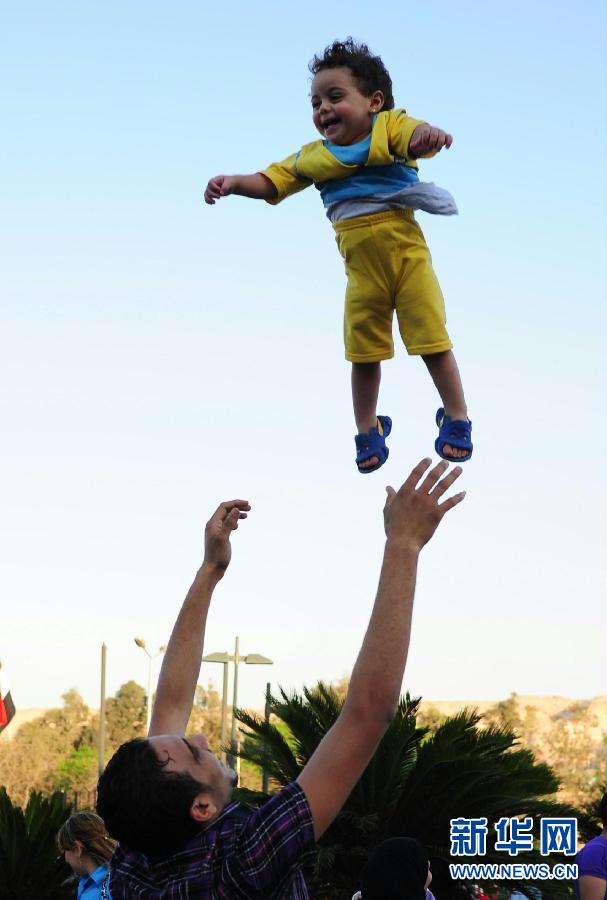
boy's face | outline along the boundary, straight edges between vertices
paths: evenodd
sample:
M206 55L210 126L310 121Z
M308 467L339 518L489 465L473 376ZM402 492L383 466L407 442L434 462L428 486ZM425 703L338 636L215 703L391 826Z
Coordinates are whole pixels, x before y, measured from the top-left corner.
M330 142L339 145L350 145L366 137L371 130L372 116L382 108L384 101L383 93L379 90L366 97L360 90L350 70L346 66L321 70L313 79L311 90L311 99L313 111L313 122L318 131Z

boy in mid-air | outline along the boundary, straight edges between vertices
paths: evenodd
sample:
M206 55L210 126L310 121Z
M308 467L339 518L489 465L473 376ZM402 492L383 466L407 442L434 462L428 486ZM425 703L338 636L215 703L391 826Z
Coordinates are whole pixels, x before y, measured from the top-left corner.
M372 472L385 463L389 452L385 442L393 424L388 416L378 416L376 409L381 376L381 361L393 357L392 320L395 309L400 333L409 354L422 356L443 402L435 417L440 431L434 447L442 458L462 462L472 455L471 430L461 380L446 327L443 296L432 267L430 253L412 211L417 208L446 215L458 212L450 193L418 179L416 158L432 156L452 144L452 135L406 115L404 109L394 109L391 79L380 57L373 56L366 45L348 40L334 43L310 62L313 122L324 139L306 145L282 162L250 175L217 175L208 182L204 197L209 205L230 193L276 203L314 183L319 190L329 218L334 227L347 274L344 326L346 358L352 362L352 392L356 427L356 463L361 474Z

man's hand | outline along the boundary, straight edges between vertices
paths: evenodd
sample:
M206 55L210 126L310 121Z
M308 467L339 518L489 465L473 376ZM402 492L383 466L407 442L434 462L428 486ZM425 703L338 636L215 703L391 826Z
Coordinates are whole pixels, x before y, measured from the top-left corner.
M209 180L204 193L204 199L207 204L212 205L220 198L234 193L237 185L237 178L234 176L218 175Z
M221 504L208 522L205 529L205 548L203 568L211 569L222 578L230 562L231 556L230 538L232 531L236 530L240 519L245 519L252 506L245 500L231 500Z
M388 485L386 489L388 494L384 510L384 523L388 542L419 552L432 536L446 512L461 502L465 496L465 492L460 492L439 504L439 500L462 473L462 467L456 466L441 480L448 467L448 462L442 461L428 473L419 487L415 487L431 464L431 459L423 459L413 470L398 492Z
M437 153L444 147L450 148L453 139L451 134L425 123L416 127L411 138L408 149L411 156L416 157L422 156L431 153Z

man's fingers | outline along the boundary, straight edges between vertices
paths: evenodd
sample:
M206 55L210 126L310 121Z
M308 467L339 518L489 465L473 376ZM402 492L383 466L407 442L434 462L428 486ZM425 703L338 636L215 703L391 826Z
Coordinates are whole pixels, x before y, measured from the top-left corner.
M396 496L396 490L391 486L386 486L386 491L387 495L385 503L384 510L385 511L389 509Z
M429 458L423 458L414 468L399 490L399 493L414 489L421 478L431 464L432 460Z
M432 492L433 496L440 497L449 489L458 477L462 474L463 470L460 466L456 466L448 472L443 479L439 481Z
M235 499L236 500L225 501L221 503L209 521L209 526L213 523L222 523L231 514L234 509L237 513L236 518L246 518L246 514L251 508L250 504L247 500Z
M462 502L466 495L466 491L463 491L449 498L442 503L437 506L441 513L441 516L445 514L446 512Z
M225 525L232 530L236 530L238 527L238 522L241 517L246 517L246 513L242 513L235 507L229 512L224 521Z
M448 463L445 461L441 461L429 472L420 486L420 491L425 491L427 494L433 488L448 468Z
M242 511L249 511L251 508L249 501L241 499L236 499L228 501L223 501L218 508L217 512L221 512L223 517L236 508Z

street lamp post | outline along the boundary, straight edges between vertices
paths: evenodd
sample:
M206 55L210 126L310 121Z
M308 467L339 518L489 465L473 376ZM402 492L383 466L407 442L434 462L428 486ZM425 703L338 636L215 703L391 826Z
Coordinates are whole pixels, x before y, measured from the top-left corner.
M147 691L146 714L146 735L149 734L152 708L152 661L167 650L165 645L161 645L158 649L157 653L153 654L150 653L143 638L135 637L134 641L137 646L144 650L148 658L148 678Z
M228 666L230 662L234 663L233 700L230 749L230 767L234 766L237 745L236 734L236 720L234 712L238 704L237 698L238 694L238 668L240 663L259 665L270 665L274 662L261 654L249 654L245 656L240 656L238 635L235 639L235 648L233 656L227 653L213 653L201 658L203 662L213 662L222 663L224 667L223 676L222 717L222 726L221 739L222 743L221 758L224 763L226 762L225 745L227 737L227 712Z
M106 658L107 648L105 643L102 643L101 652L101 671L100 694L99 728L98 751L98 773L100 777L103 774L105 763L104 763L105 749L105 726L106 704Z

